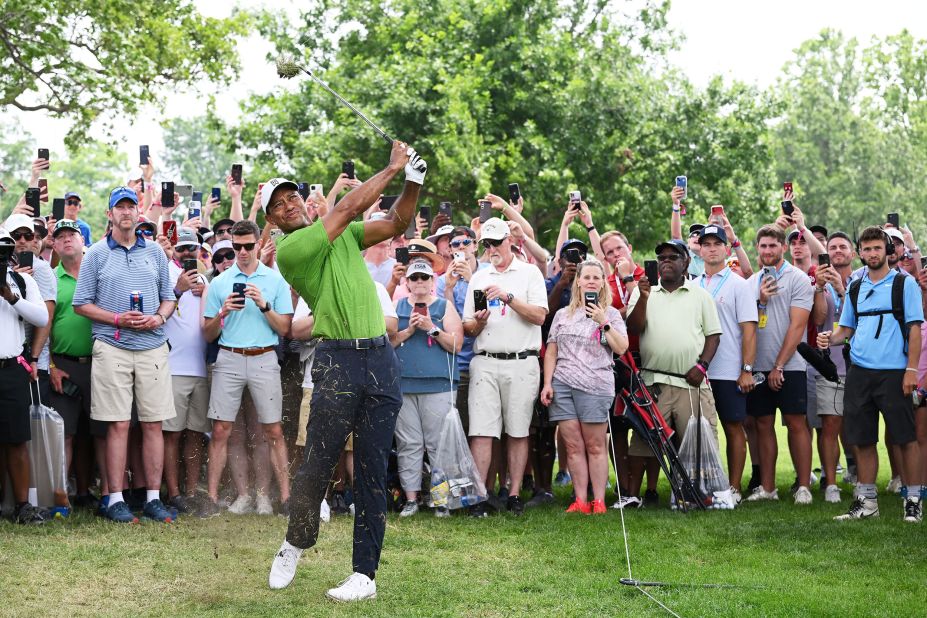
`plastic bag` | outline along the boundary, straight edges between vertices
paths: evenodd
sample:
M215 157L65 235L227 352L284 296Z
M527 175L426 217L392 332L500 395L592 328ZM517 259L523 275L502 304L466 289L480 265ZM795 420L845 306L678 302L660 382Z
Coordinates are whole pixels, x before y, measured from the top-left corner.
M435 507L445 507L449 509L457 509L470 506L486 500L487 492L471 454L458 413L452 406L444 420L434 460L431 464L431 499Z
M31 479L30 487L36 489L36 507L65 508L69 506L66 481L65 432L63 419L55 410L39 402L32 405L30 411L31 432L32 436L29 449Z
M718 445L715 439L714 430L708 420L702 416L692 415L688 421L686 431L679 450L679 460L695 486L712 499L711 508L722 509L733 509L734 505L728 476L721 462ZM701 431L697 430L701 423Z

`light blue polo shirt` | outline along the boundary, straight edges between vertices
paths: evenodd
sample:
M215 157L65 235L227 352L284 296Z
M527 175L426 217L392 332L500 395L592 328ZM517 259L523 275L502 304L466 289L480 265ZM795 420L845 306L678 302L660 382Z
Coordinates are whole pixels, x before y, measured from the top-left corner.
M904 352L903 344L908 334L900 331L897 320L889 313L881 316L882 320L881 330L876 340L875 335L879 325L879 316L863 316L862 321L858 319L851 302L845 302L839 322L840 326L856 329L850 341L852 363L864 368L894 370L907 368L907 356ZM899 276L897 271L891 269L888 275L877 283L871 281L867 272L863 274L858 299L858 310L862 312L867 311L892 310L891 294L894 277ZM924 321L920 289L913 277L905 277L903 301L905 321L907 325L918 324Z
M226 299L233 291L233 284L237 282L256 285L264 298L275 312L282 315L294 313L289 285L279 273L261 263L253 274L248 276L241 272L236 263L211 281L207 296L207 301L204 316L209 319L218 315ZM218 341L220 345L238 348L249 348L275 346L278 342L278 334L273 330L265 316L249 297L245 302L245 307L241 311L231 312L226 316Z
M110 234L88 248L82 261L72 302L73 307L92 303L106 311L122 314L130 310L130 294L135 291L141 292L143 301L142 312L148 315L154 315L163 300L175 300L165 253L157 243L144 241L140 238L128 249L114 241ZM117 330L113 323L102 323L94 321L92 325L93 338L118 348L134 351L142 351L158 348L166 342L166 335L161 327L148 331L139 331L126 328L119 329L119 339L115 338Z

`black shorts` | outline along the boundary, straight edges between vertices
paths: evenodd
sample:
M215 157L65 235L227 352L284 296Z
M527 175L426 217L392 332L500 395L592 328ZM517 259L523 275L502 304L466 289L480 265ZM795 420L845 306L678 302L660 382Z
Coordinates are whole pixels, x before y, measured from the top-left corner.
M90 419L91 405L91 362L82 363L52 354L52 360L57 367L69 375L68 381L73 385L67 388L77 388L76 394L72 396L51 390L48 405L57 411L64 421L65 435L70 436L79 435L91 435L95 437L107 437L108 423Z
M469 371L459 371L459 382L456 400L456 407L461 420L465 435L468 435L469 423L469 383L470 385Z
M746 418L747 400L747 396L740 392L737 387L737 382L733 380L712 380L710 384L713 395L718 416L721 421L727 423L743 422Z
M20 444L31 440L30 411L30 376L19 363L13 362L4 367L0 368L0 444Z
M916 435L912 397L904 395L902 387L905 370L872 370L851 365L847 373L844 397L844 425L843 436L846 444L859 446L877 444L878 440L879 411L881 411L892 444L903 445L916 440Z
M778 408L784 414L798 414L805 415L807 407L807 373L803 371L785 371L783 385L779 391L773 391L769 386L769 372L764 372L766 380L751 391L747 396L747 414L753 417L773 416Z

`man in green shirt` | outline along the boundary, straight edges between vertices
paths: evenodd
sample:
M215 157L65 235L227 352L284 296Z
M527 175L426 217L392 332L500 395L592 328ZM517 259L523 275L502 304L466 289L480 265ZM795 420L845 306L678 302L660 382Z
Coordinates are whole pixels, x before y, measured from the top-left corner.
M59 412L64 422L67 465L70 470L72 458L76 457L75 470L77 497L73 506L96 509L97 503L88 490L92 477L92 461L90 457L90 436L94 438L103 487L103 496L108 494L105 470L105 444L107 428L104 422L90 420L91 392L90 386L92 353L91 321L73 311L72 301L83 256L84 243L81 228L75 220L63 219L57 223L52 234L54 249L61 259L55 273L58 282L56 303L50 335L50 379L51 389L49 405Z
M326 594L337 601L353 601L376 597L375 575L385 530L387 496L386 479L388 457L401 400L399 363L386 335L383 312L361 250L403 233L412 219L427 165L406 143L394 141L388 166L352 191L312 225L296 184L279 177L266 182L261 192L261 203L267 219L287 234L278 242L276 259L281 273L311 308L314 316L313 337L319 339L312 371L314 385L304 461L293 480L289 505L290 517L286 538L274 559L268 582L272 589L285 588L293 580L301 553L316 543L318 537L320 505L348 435L354 433L355 514L352 575ZM402 193L384 218L365 222L352 221L375 203L392 179L404 168L406 179Z

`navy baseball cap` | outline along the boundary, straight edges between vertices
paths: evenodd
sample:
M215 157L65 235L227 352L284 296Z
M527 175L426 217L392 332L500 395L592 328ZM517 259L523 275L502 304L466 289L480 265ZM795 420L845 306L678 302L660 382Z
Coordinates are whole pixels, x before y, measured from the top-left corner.
M580 250L584 254L588 254L588 248L586 244L582 241L578 239L567 239L561 246L560 254L563 255L568 248L575 248Z
M68 192L64 195L64 199L66 200L70 198L75 198L82 201L80 195L75 192Z
M701 244L702 240L707 236L716 236L723 244L729 244L724 229L716 225L709 225L702 228L699 232L699 243Z
M689 226L689 236L692 236L693 234L700 233L705 226L704 224L699 223L695 223Z
M689 257L689 251L684 241L677 239L673 239L668 241L663 242L656 246L655 250L655 254L659 254L664 248L671 248L684 257Z
M137 193L132 189L121 185L112 191L109 198L109 209L112 209L118 202L125 200L130 200L133 204L138 205L138 200Z

